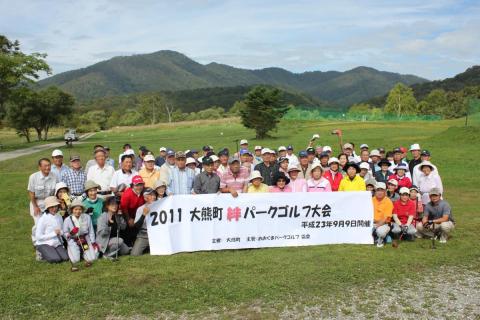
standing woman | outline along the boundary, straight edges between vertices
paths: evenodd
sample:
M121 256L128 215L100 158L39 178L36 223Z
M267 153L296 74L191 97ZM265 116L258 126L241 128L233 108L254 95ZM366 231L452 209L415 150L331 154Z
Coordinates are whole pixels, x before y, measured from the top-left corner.
M346 169L345 167L348 162L348 155L344 153L342 153L338 155L339 169L338 171L344 175L346 174Z
M307 180L307 192L331 192L332 190L330 183L324 176L323 178L323 169L320 163L314 163L312 166L311 174L311 178Z
M74 265L81 261L82 255L85 262L85 267L90 267L92 263L97 257L98 247L95 241L95 235L92 222L90 215L84 213L85 207L80 199L75 199L72 203L70 210L71 210L71 214L64 222L63 230L67 240L67 245L68 255L72 264L71 271L79 271L78 267Z
M149 248L149 242L147 230L146 219L150 212L150 207L157 199L157 194L155 190L151 188L146 188L143 192L143 196L145 200L145 204L144 204L137 209L135 219L135 227L137 231L137 236L131 252L131 256L139 256L143 254L145 250Z
M269 192L292 192L292 190L290 186L289 187L290 179L282 172L278 172L274 175L273 180L273 186L269 186Z
M119 209L117 199L113 196L106 198L104 205L104 211L98 220L96 237L100 252L102 253L104 257L113 257L118 252L119 255L128 255L131 249L131 248L126 245L120 236L120 232L126 230L126 222L122 213ZM118 237L118 243L117 240L117 235Z
M430 201L429 193L431 189L435 188L439 189L441 194L443 194L443 186L442 181L439 175L434 173L435 167L428 161L423 161L420 165L421 172L418 177L417 181L417 185L419 189L420 193L422 197L422 203L425 205L429 203Z
M45 204L45 210L38 220L35 232L36 245L36 249L40 254L43 260L45 260L50 263L57 263L68 260L68 256L63 244L62 236L63 220L61 216L57 214L59 203L57 199L53 196L45 197L44 206Z
M333 192L334 191L338 191L339 186L341 181L343 178L343 176L339 169L340 168L340 164L339 159L333 157L328 160L329 169L325 171L323 175L330 183Z

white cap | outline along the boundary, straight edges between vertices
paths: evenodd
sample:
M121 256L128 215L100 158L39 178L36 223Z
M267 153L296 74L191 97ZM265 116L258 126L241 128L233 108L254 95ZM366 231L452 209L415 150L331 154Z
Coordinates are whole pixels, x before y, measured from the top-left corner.
M314 162L311 167L311 171L312 171L317 168L320 168L323 173L324 170L322 166L321 166L320 162Z
M215 155L211 155L210 157L215 163L215 161L219 161L219 157Z
M370 168L369 164L367 162L363 162L361 163L360 163L359 167L360 169L364 169L369 170Z
M370 152L370 157L374 156L381 157L381 155L379 151L380 150L374 149Z
M186 154L190 152L189 148L188 150L185 150L184 153Z
M288 173L292 171L300 171L302 170L298 167L300 166L289 164L288 169L287 167L287 171Z
M370 147L366 144L361 144L360 149L364 148L368 148Z
M328 165L332 165L330 164L335 163L339 164L339 162L338 158L334 157L331 157L328 161Z
M263 181L264 180L260 172L261 171L255 170L254 170L249 178L249 181L252 181L254 179L259 178Z
M145 161L143 162L154 161L155 161L155 157L153 155L149 154L148 154L146 155L145 155L143 160Z
M166 152L168 150L164 147L160 147L159 151L161 152L165 152L164 151Z
M279 153L281 151L286 151L287 150L285 146L280 146L278 149Z
M262 150L262 147L260 146L255 146L254 150L257 151L258 150Z
M186 165L192 164L196 164L196 160L194 158L190 157L186 159Z
M323 152L332 152L332 148L329 146L324 146L323 148Z
M269 153L269 154L273 154L276 152L272 152L274 151L268 148L263 148L261 154L263 155Z
M122 154L125 155L134 155L135 153L133 149L128 149Z
M417 150L421 150L420 146L417 142L416 144L412 144L410 147L409 151Z
M248 144L248 141L246 139L242 139L241 141L240 139L240 145Z
M403 194L405 193L409 194L410 193L410 189L406 187L402 187L401 189L400 187L399 194Z
M388 183L393 185L398 186L398 181L394 179L390 179L389 181L388 179Z
M58 149L54 149L56 150L53 150L52 155L52 157L56 157L59 156L63 157L64 156L62 151Z
M386 186L384 182L377 182L375 188L376 190L381 189L386 190Z

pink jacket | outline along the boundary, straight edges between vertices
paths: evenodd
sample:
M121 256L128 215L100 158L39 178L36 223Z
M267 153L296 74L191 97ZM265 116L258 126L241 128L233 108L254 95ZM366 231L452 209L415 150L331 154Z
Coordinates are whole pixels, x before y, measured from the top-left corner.
M307 187L306 180L302 178L298 178L295 180L290 180L290 183L287 185L291 188L291 192L307 192Z
M307 181L307 192L331 192L332 190L330 183L326 178L322 177L318 180L313 180L315 179L311 178Z

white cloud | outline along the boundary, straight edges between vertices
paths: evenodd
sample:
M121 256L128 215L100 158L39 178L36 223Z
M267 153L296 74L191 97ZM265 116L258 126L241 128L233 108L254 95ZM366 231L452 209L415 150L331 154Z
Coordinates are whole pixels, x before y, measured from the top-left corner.
M13 2L0 0L0 10L7 13L0 22L0 28L9 38L19 39L26 51L46 52L55 73L92 64L117 55L152 52L164 49L177 50L203 63L214 61L246 68L281 67L297 72L308 70L344 70L363 65L394 72L411 73L433 79L451 76L480 61L480 51L477 36L480 25L480 4L449 0L427 1L352 1L342 0L331 2L310 0L288 1L283 0L255 1L160 1L94 0L53 2L45 0L26 0Z

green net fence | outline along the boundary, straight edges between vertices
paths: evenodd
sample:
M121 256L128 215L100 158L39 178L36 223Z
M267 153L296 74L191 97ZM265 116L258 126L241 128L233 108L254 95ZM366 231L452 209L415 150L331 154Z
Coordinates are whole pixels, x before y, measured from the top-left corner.
M363 114L343 112L333 111L328 111L313 109L291 108L284 117L284 119L291 120L321 120L354 121L434 121L443 119L438 115L403 115L399 117L394 114L377 113Z

